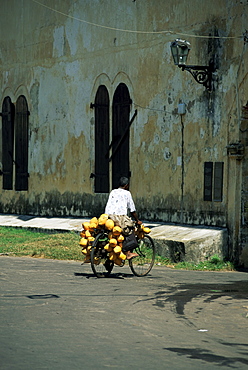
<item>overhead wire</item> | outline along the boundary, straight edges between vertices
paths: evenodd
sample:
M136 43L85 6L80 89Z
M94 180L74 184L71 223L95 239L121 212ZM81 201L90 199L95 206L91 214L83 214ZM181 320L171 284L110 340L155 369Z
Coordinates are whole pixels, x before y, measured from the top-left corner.
M37 0L31 0L32 2L37 4L54 12L64 16L82 23L97 27L114 31L139 34L165 34L176 35L186 37L198 38L215 39L243 39L245 44L248 38L247 33L247 29L243 34L239 36L225 36L203 35L198 35L186 33L179 32L170 30L152 31L147 31L135 30L125 29L107 26L100 24L88 21L71 15L60 11L49 6L44 4ZM139 107L145 109L157 111L161 111L165 113L174 114L165 110L153 108L143 107L137 104L133 104Z
M107 26L92 22L87 21L60 11L49 6L44 4L37 0L31 0L31 1L52 11L74 20L87 24L97 27L111 30L116 31L129 33L144 34L172 34L182 36L192 37L196 38L200 38L225 39L239 39L244 38L244 35L236 36L227 36L197 35L179 32L170 30L152 31L147 31L135 30L125 29Z

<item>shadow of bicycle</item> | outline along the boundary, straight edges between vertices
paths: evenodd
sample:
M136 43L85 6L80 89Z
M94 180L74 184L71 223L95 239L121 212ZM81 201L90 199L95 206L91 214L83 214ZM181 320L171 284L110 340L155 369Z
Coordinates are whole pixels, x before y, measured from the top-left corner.
M110 275L106 275L101 278L114 279L127 279L134 278L134 276L133 274L123 273L111 273ZM75 276L83 277L88 279L92 278L99 279L92 273L88 273L82 272L84 273L74 273L74 277Z

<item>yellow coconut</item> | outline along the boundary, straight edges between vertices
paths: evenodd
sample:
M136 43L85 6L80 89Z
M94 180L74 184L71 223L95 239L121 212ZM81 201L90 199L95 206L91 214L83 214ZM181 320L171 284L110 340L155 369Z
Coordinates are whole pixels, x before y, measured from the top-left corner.
M110 219L107 219L105 223L105 227L106 229L111 231L114 227L114 221Z
M92 231L97 228L97 225L99 224L90 222L89 226L89 230Z
M117 240L119 243L124 241L124 237L121 233L117 238Z
M107 252L111 252L113 249L109 244L108 242L104 247L104 248Z
M123 252L120 252L119 257L121 260L126 260L127 257L126 256Z
M118 244L113 250L115 253L120 253L122 249Z
M105 224L108 219L108 215L107 214L103 214L99 217L98 222L98 224L101 226L105 225Z
M89 243L94 243L92 242L96 239L92 236L89 236L91 237L87 237L89 238L87 239Z
M115 247L117 244L117 240L115 238L111 238L109 241L110 246Z
M83 246L87 246L88 242L88 240L84 238L81 238L79 242L80 245Z
M112 250L109 254L109 258L111 261L115 261L119 256L119 254L117 254Z
M90 224L89 222L84 222L82 225L84 229L85 230L89 230Z
M90 231L88 230L86 230L85 233L86 238L88 238L92 236Z
M118 236L121 234L122 230L119 226L115 226L112 231L113 233L113 235Z
M98 220L97 217L93 217L90 221L90 223L93 223L98 224Z
M117 257L116 256L114 252L110 252L109 254L109 258L111 261L115 261L113 260Z
M151 230L149 229L151 228L145 227L143 228L143 232L148 234L148 232L149 234Z

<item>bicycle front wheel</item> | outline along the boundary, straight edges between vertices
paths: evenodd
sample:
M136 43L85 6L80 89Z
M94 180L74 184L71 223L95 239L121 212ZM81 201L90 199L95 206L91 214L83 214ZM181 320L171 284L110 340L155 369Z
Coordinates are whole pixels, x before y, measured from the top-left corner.
M149 235L145 235L144 238L138 240L138 247L133 251L139 255L139 256L131 259L129 260L129 264L130 268L134 275L139 276L146 276L151 270L154 264L155 256L155 247L154 243L152 239Z
M91 252L91 267L93 272L96 277L100 278L109 276L114 266L114 262L113 262L109 260L107 251L104 250L104 245L106 245L106 237L102 234L98 234L95 239L92 245Z

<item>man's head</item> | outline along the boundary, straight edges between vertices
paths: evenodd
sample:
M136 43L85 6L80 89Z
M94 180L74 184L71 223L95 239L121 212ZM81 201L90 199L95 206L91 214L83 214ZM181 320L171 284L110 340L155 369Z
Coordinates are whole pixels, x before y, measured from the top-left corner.
M119 187L126 189L128 189L129 185L129 179L126 177L121 177L119 181Z

